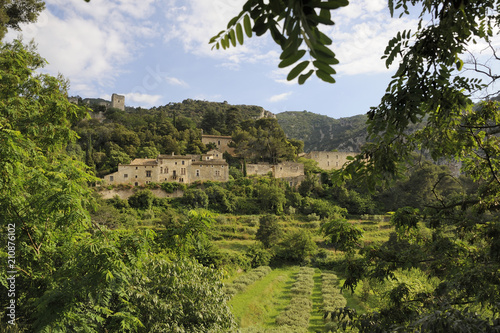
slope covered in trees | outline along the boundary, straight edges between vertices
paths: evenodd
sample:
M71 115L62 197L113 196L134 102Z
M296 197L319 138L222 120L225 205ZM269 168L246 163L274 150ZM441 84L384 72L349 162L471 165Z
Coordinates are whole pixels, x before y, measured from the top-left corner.
M333 150L346 151L360 151L362 145L366 142L367 128L366 122L367 118L365 115L360 115L338 119L334 119L327 116L317 114L305 111L287 111L276 115L279 123L288 137L300 140L304 142L304 149L306 152L311 151L329 151Z

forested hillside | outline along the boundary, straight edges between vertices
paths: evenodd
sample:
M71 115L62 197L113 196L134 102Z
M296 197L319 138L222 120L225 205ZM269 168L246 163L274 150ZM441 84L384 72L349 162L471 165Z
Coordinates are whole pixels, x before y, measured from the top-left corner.
M304 111L287 111L276 115L279 123L289 138L297 139L304 142L304 149L306 152L313 151L329 151L333 150L344 151L360 151L360 147L366 142L367 130L366 122L367 118L366 115L359 115L345 118L335 119L326 116Z
M158 154L202 154L213 148L202 143L201 134L234 135L234 148L239 155L255 162L263 161L274 162L285 160L293 160L302 150L303 142L287 138L273 114L264 110L261 107L202 101L186 100L181 103L171 103L165 106L148 109L138 108L128 108L124 111L114 108L109 108L96 104L90 104L89 112L93 119L84 119L73 124L73 128L79 136L78 140L67 147L68 154L88 164L99 177L115 171L119 163L125 164L136 158L156 158Z

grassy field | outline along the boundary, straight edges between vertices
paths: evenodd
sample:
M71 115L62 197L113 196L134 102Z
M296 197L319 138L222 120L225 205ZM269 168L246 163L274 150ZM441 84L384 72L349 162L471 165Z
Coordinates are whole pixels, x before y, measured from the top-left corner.
M278 314L283 311L290 299L290 290L294 280L294 274L298 272L298 267L294 266L293 267L279 268L275 269L261 280L251 285L243 292L234 296L229 303L237 320L241 328L252 327L262 327L269 328L276 327L275 320Z
M248 286L244 291L234 295L229 304L237 321L241 328L273 329L278 327L276 323L276 317L290 304L291 296L290 292L299 268L297 265L288 267L276 268L260 280ZM255 216L251 218L238 218L226 216L220 219L224 223L214 227L220 231L219 238L213 241L224 252L242 253L256 242L255 235L259 219ZM387 241L390 233L395 231L388 221L375 221L367 219L352 219L348 221L364 230L364 236L362 241L365 245ZM315 267L314 276L314 286L311 298L313 304L310 314L308 332L324 332L323 310L323 300L321 288L321 270ZM345 298L348 306L362 313L373 308L372 299L375 295L369 294L363 299L362 283L357 288L355 294L351 294L350 291L345 290L341 293ZM285 231L303 228L313 232L315 242L321 242L325 239L318 233L319 227L319 222L313 223L296 220L289 217L280 223ZM334 258L343 254L329 249L330 255ZM339 275L339 289L343 282ZM229 278L226 282L232 281L235 276ZM240 271L238 275L246 273Z

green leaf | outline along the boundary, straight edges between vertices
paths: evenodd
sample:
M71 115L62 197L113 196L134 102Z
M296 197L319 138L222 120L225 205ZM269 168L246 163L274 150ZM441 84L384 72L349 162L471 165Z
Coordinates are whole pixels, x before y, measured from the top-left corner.
M233 46L234 48L236 45L236 38L234 29L232 29L229 31L229 35L231 43Z
M300 75L298 79L298 83L301 85L304 84L307 79L313 74L314 70L311 69L308 73Z
M283 68L288 66L294 63L304 56L304 54L307 52L304 50L300 50L296 53L285 59L280 62L278 66L279 68Z
M311 62L306 60L300 63L292 69L289 73L287 77L287 80L290 81L297 77L309 64Z
M329 9L330 10L335 9L346 6L349 4L348 0L331 0L324 2L318 1L314 3L314 7L325 9Z
M245 15L243 20L244 28L246 34L249 38L252 37L252 30L250 18L248 15Z
M236 33L237 39L240 45L243 45L244 40L243 39L243 31L242 27L240 23L239 22L236 26Z
M335 81L331 75L321 70L316 70L316 73L317 77L326 82L331 83L335 83Z
M234 17L229 21L227 25L227 29L231 28L237 21L238 20L238 16L237 16L235 17Z
M316 68L321 70L328 74L336 74L336 72L330 65L319 60L315 60L317 61L313 61L313 64Z
M282 60L289 57L290 55L295 54L302 43L303 39L301 38L290 37L287 42L284 46L283 52L281 53L280 58Z

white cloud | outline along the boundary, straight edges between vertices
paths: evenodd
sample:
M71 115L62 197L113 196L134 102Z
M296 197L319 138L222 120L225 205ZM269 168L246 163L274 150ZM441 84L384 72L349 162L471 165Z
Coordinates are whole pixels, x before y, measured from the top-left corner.
M292 92L287 92L280 94L271 96L268 100L268 101L273 103L275 102L279 102L285 100L287 100L292 94Z
M151 107L158 104L158 103L162 97L161 95L153 95L137 93L129 93L125 94L126 105L139 105L145 107Z
M72 81L72 89L78 93L93 94L113 86L117 77L124 72L123 66L132 60L143 45L142 39L156 36L155 24L145 20L154 13L153 6L155 0L145 0L138 2L131 0L108 1L100 0L93 0L89 3L82 1L46 0L47 8L40 16L38 21L34 24L22 26L23 38L27 40L34 39L39 46L38 51L49 63L44 70L52 74L61 72ZM14 38L16 34L10 34L10 38Z
M184 81L180 79L173 77L167 77L165 78L168 84L169 83L171 85L179 86L188 88L190 86Z

